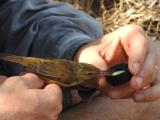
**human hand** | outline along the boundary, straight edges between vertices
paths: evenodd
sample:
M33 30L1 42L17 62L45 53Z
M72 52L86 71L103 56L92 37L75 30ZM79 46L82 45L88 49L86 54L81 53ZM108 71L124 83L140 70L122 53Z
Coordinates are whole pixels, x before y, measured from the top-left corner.
M155 72L153 71L157 71L154 73L150 76L149 76L148 80L150 77L152 81L153 80L153 82L151 82L151 84L147 86L140 90L138 90L134 96L135 100L138 102L147 102L156 100L160 98L160 61L159 63L160 59L160 44L156 43L152 41L151 41L155 49L154 49L155 51L153 52L157 53L156 56L155 65L152 71ZM152 77L154 74L155 76L153 79ZM147 64L150 66L150 64L153 64L151 63ZM140 99L135 99L137 98L142 98Z
M146 87L146 86L150 86L152 83L156 81L157 73L155 66L156 65L159 58L157 58L157 51L153 42L147 39L142 28L136 25L127 25L115 31L110 34L104 36L99 40L90 43L81 48L76 57L77 61L82 62L89 63L94 65L103 70L109 69L108 68L108 67L121 63L128 63L130 72L134 75L133 76L130 82L125 84L118 87L115 87L109 86L104 77L99 78L99 80L95 83L99 83L97 85L101 91L103 93L107 93L110 97L115 98L123 98L129 96L134 92L136 93L133 97L136 101L143 101L143 102L157 99L157 96L152 95L152 99L147 100L143 98L140 100L137 99L141 97L140 96L140 91L143 92L147 90L151 91L149 90L150 87ZM144 88L148 88L146 89L144 91ZM135 92L138 90L139 92Z
M1 107L0 112L0 116L1 120L57 120L60 113L62 109L62 92L60 88L55 84L51 84L46 86L44 89L39 89L42 88L44 84L42 80L39 79L36 75L29 73L28 73L22 76L17 76L8 78L4 76L0 76L0 105Z

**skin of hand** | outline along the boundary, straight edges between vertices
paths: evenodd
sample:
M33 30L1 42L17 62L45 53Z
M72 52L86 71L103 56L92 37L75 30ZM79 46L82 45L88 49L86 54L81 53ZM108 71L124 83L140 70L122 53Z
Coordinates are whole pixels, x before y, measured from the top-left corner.
M101 92L101 93L106 94L110 97L114 99L125 98L131 97L137 102L146 102L155 100L159 98L160 98L160 75L159 77L156 68L155 70L155 65L158 65L158 61L160 60L158 53L158 46L152 41L147 38L143 30L140 26L136 25L129 25L122 27L115 31L107 35L105 35L100 39L96 41L89 43L81 48L77 53L75 57L75 58L78 62L82 62L92 64L101 69L102 70L106 70L110 67L116 64L123 63L128 63L130 72L133 74L131 81L123 85L116 87L110 86L106 81L105 77L100 77L97 79L93 81L94 80L89 80L88 82L84 83L84 85L97 87Z
M1 107L0 112L0 116L1 120L57 120L60 113L62 109L62 92L60 88L55 84L51 84L46 86L42 88L44 85L43 80L40 80L36 75L29 73L26 74L22 76L16 76L8 78L4 76L0 76L0 105Z

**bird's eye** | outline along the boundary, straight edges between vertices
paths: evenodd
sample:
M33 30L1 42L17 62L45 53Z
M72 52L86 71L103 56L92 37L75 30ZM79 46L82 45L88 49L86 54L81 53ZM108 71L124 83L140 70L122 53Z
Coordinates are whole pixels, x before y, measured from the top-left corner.
M93 73L89 71L81 71L81 74L86 75L90 75L88 76L93 75Z

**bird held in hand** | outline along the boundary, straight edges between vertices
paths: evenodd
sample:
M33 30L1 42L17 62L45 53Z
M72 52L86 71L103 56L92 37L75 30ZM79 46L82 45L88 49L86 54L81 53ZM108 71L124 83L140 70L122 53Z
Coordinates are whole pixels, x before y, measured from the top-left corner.
M12 55L2 55L4 54L0 55L0 59L6 61L17 63L23 66L24 66L25 71L34 73L38 75L41 78L48 84L51 83L55 83L63 87L71 87L79 84L83 82L84 81L97 77L99 75L104 75L107 73L103 71L92 65L85 63L79 63L77 62L64 59L46 59L42 58L28 57Z

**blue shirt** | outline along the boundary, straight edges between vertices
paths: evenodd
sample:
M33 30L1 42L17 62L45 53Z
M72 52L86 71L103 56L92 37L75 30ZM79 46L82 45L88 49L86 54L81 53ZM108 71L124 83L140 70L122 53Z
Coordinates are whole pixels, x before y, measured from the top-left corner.
M83 45L102 36L102 31L101 24L93 18L87 14L76 9L72 5L65 3L59 3L57 4L51 1L47 0L4 0L6 3L0 6L0 52L10 53L20 55L40 57L46 57L61 58L68 59L72 60L74 55L79 48Z
M93 18L87 14L76 9L72 5L65 3L54 3L53 1L45 0L3 0L0 4L0 52L13 54L27 56L56 58L60 58L72 60L75 54L80 47L89 42L97 39L102 36L102 31L101 24ZM21 66L16 65L11 63L7 63L1 62L0 68L2 73L9 76L14 75L18 73L22 70Z

